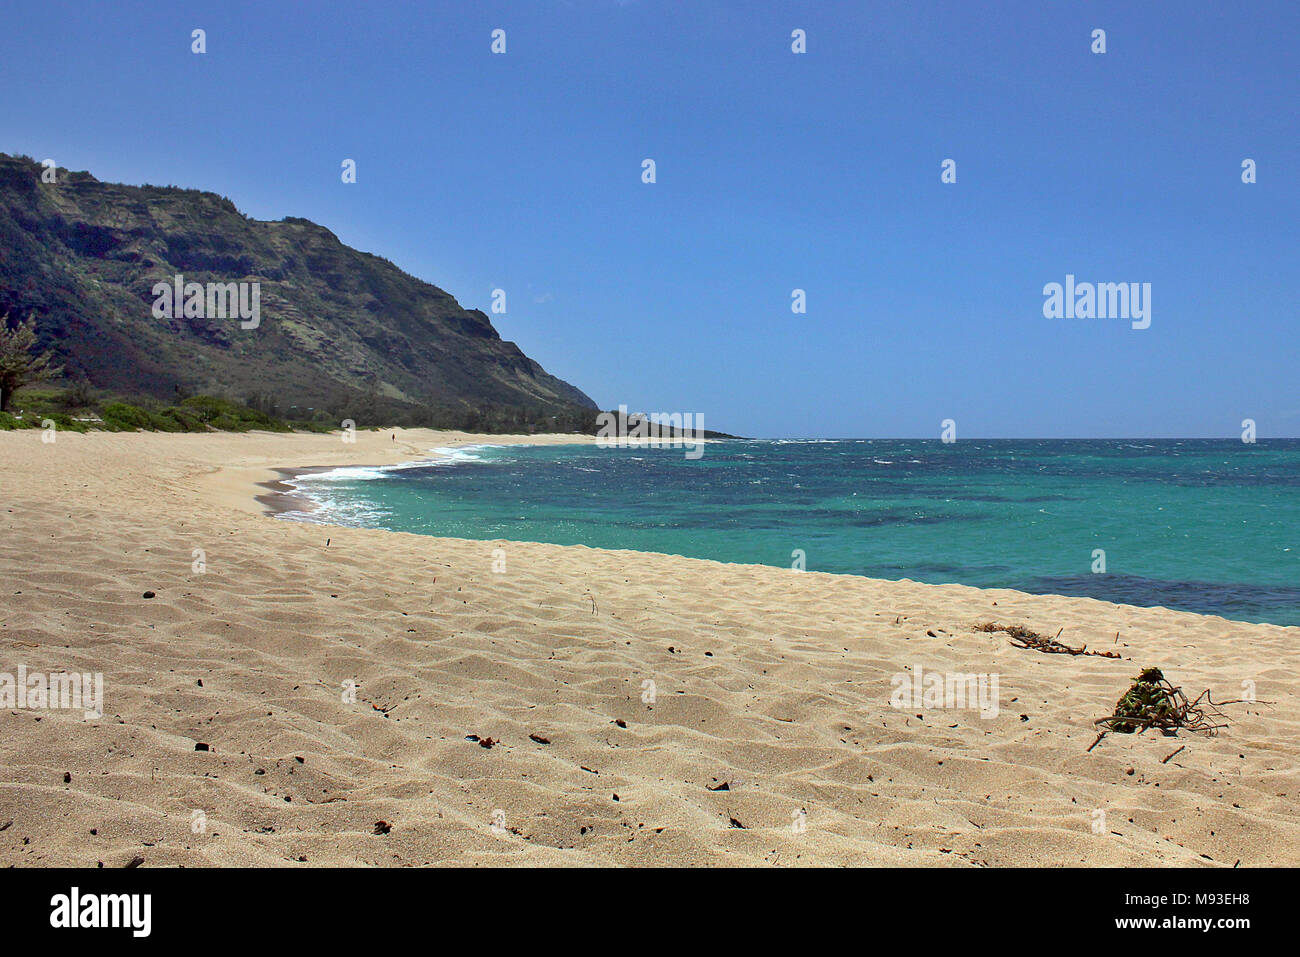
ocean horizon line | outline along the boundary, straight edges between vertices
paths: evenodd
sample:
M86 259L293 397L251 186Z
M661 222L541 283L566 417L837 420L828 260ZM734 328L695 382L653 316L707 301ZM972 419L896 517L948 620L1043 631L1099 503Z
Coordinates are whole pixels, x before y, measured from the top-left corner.
M1148 441L1230 441L1248 445L1254 443L1242 442L1239 436L1229 435L1213 436L965 436L953 442L947 442L933 435L923 436L796 436L792 435L772 436L738 436L706 440L713 442L746 441L931 441L946 444L977 441L1049 441L1072 442L1101 441ZM1256 442L1300 440L1300 435L1257 436Z

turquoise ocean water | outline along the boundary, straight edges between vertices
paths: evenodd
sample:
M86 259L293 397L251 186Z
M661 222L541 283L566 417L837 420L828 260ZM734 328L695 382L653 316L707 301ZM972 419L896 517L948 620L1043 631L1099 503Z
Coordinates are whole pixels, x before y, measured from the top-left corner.
M1015 589L1175 608L1245 620L1300 625L1300 440L1261 440L1256 444L1214 440L965 440L946 445L937 440L730 440L708 444L703 457L692 461L678 448L606 449L589 446L481 447L457 451L445 463L344 469L294 480L320 506L314 520L470 539L509 539L649 551L790 568L801 550L807 570ZM1105 551L1105 573L1094 573L1096 548Z

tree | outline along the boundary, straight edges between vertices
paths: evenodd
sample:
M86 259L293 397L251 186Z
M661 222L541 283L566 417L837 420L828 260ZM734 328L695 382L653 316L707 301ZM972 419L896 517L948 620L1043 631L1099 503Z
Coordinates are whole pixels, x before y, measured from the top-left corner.
M49 366L52 356L48 351L39 355L33 353L36 343L35 318L31 317L25 322L20 322L13 330L9 326L9 318L7 313L0 323L0 413L8 411L16 390L24 385L42 381L57 374L62 370Z

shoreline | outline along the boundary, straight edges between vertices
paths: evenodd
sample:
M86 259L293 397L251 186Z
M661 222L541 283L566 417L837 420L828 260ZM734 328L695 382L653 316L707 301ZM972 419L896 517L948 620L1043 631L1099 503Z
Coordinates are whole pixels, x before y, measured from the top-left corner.
M308 496L298 492L291 483L293 479L343 468L379 469L436 462L447 457L446 453L464 448L501 447L512 445L571 445L594 444L592 436L568 436L576 441L566 441L566 434L548 433L531 436L505 436L501 442L490 441L494 436L458 433L461 437L452 444L428 449L417 459L392 461L384 463L349 461L323 466L277 466L273 470L279 477L255 484L266 491L255 496L267 516L278 518L290 513L310 515L319 509L320 503ZM1010 591L1034 597L1089 600L1124 608L1153 609L1175 613L1196 615L1234 623L1296 629L1300 641L1300 625L1232 618L1216 612L1174 607L1161 604L1140 605L1084 595L1068 595L1057 592L1026 592L1013 586L995 585L973 585L960 582L931 582L910 578L879 578L852 572L817 570L809 573L884 583L911 583L936 587L958 587L994 591ZM788 572L787 566L706 558L669 552L595 546L579 543L554 547L576 547L605 552L654 555L676 560L711 562L720 565L747 568L769 568ZM333 522L291 518L287 520L320 526L368 528L393 534L414 534L437 539L448 538L423 532L409 532L375 526L337 524ZM473 542L501 541L522 544L554 544L527 539L480 539L456 538L451 540Z
M1194 613L956 585L932 585L575 546L459 539L273 519L256 497L294 461L325 467L409 461L440 445L503 444L501 438L412 431L358 435L355 446L316 434L61 434L48 445L35 433L0 433L3 548L0 552L0 671L103 673L104 717L0 707L0 798L15 823L0 835L0 863L119 867L138 854L151 866L508 865L1262 866L1300 863L1300 628L1248 624ZM1090 753L1095 719L1108 714L1139 669L1157 665L1192 697L1209 687L1217 700L1245 697L1242 682L1253 682L1260 703L1226 707L1228 727L1216 736L1110 735ZM998 676L991 712L892 700L900 678L923 674ZM1122 658L1039 654L976 627L985 621L1019 625ZM189 828L195 808L209 821L202 835ZM803 811L807 830L792 830L791 815Z
M451 440L452 444L428 448L416 459L377 463L350 461L324 466L275 466L272 470L277 477L255 483L268 491L254 498L266 509L266 515L276 517L296 510L308 515L319 507L319 503L297 492L292 483L295 478L332 471L339 468L383 469L401 465L433 464L450 457L448 453L464 449L502 447L513 445L541 446L560 445L595 445L596 437L571 433L540 433L532 435L508 435L498 436L485 434L445 433L465 437ZM648 445L677 441L670 438L642 440ZM396 435L408 430L384 430L384 433ZM716 440L700 439L701 443ZM414 430L426 433L432 430Z
M427 449L416 459L382 463L368 462L347 462L324 466L274 466L276 478L256 483L256 487L267 489L265 493L256 496L256 501L264 507L266 516L277 517L293 511L310 514L319 508L319 503L299 491L293 484L296 479L316 474L326 473L342 468L382 469L402 465L433 464L450 457L448 453L464 449L498 447L509 445L535 445L586 444L581 437L574 437L574 441L564 442L564 433L546 433L535 436L539 441L508 441L500 443L469 441ZM393 435L398 433L392 430L384 430ZM509 439L522 438L517 436L505 436Z
M255 500L263 506L268 517L275 517L290 512L301 512L308 515L319 507L317 503L309 497L302 494L292 483L295 478L330 470L334 467L309 466L300 468L278 468L274 470L281 476L276 479L257 483L257 487L266 489L266 492L255 496Z
M438 449L456 449L468 446L585 444L595 438L575 434L551 433L528 435L481 435L469 433L423 429L388 429L381 432L357 432L357 442L345 445L334 432L324 435L343 447L341 455L337 447L331 450L329 464L299 465L285 462L282 456L268 457L254 466L223 466L205 473L205 480L220 496L224 504L235 505L246 511L251 509L266 515L279 514L286 510L276 508L294 491L289 482L293 477L329 471L339 468L383 468L411 461L438 461ZM234 494L241 485L252 491L251 502L240 502ZM285 433L250 432L239 435L277 436ZM398 441L385 444L379 437L398 436ZM291 435L320 437L319 433L290 433Z

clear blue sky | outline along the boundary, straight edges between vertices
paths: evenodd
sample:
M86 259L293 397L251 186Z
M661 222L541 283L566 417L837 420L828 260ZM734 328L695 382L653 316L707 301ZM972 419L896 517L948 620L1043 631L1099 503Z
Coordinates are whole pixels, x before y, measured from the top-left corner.
M508 314L492 317L503 336L607 407L704 413L706 426L750 435L938 437L941 419L956 419L959 436L1238 436L1242 418L1256 418L1260 436L1300 436L1300 122L1300 3L1264 2L672 2L589 0L514 2L39 2L0 9L0 148L121 182L183 185L223 193L256 219L303 216L487 312L493 287L507 290ZM1121 319L1044 319L1042 287L1070 273L1082 280L1152 283L1152 327L1137 332ZM489 52L492 29L507 30L507 54ZM343 159L358 161L358 184L340 183ZM192 29L207 30L207 54L190 53ZM790 312L793 288L807 290L807 315ZM808 53L791 53L792 29L807 30ZM939 182L943 159L957 161L957 184ZM1092 29L1107 30L1107 53L1090 52ZM656 160L658 183L641 183L641 161ZM1256 160L1258 183L1241 183L1241 161Z

